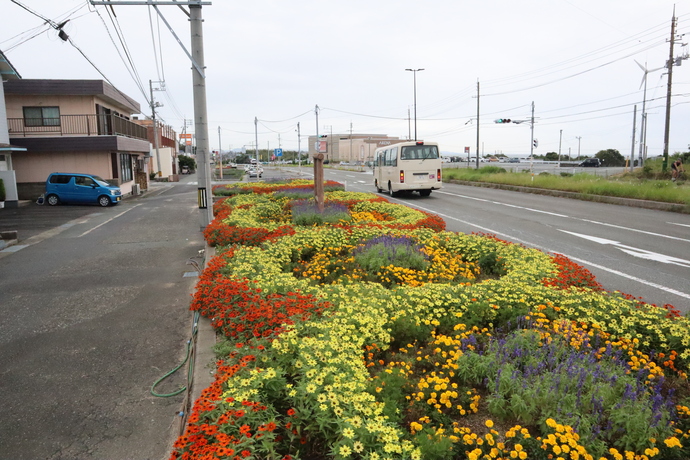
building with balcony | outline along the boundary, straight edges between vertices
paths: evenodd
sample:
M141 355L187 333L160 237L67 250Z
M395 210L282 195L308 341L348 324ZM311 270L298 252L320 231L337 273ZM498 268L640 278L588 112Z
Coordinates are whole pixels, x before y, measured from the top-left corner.
M148 168L147 159L150 154L150 144L145 127L131 121L132 115L140 113L140 107L137 102L103 80L69 80L13 79L4 82L4 91L9 143L27 150L13 153L12 164L15 171L19 200L34 200L44 192L46 179L51 172L75 172L95 174L120 187L124 194L148 189Z

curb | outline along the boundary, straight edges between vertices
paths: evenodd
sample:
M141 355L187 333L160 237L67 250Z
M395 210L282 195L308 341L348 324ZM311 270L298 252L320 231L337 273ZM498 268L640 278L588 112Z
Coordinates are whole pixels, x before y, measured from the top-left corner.
M446 183L454 184L497 189L559 197L619 205L657 210L687 214L690 214L690 205L675 203L662 202L647 200L587 194L575 192L518 186L503 184L498 184L483 182L476 182L451 179Z
M215 354L213 350L216 341L216 333L211 324L211 320L200 315L197 326L198 327L195 348L195 361L192 384L191 397L189 411L193 407L194 403L200 396L202 391L210 386L214 380L215 368ZM215 255L215 248L206 244L203 270L207 267L210 261Z

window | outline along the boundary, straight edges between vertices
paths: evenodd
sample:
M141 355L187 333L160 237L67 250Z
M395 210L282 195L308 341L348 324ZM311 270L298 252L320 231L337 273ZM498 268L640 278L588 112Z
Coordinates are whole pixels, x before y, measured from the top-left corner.
M428 159L438 159L439 155L437 147L434 145L417 145L413 146L408 146L403 148L401 156L401 160Z
M120 154L120 161L121 181L124 182L130 181L133 179L133 175L132 162L131 155L127 154Z
M66 184L70 182L72 176L68 175L52 175L50 178L50 183L61 184Z
M25 126L35 127L38 126L60 126L60 114L59 107L23 107L24 121Z
M399 148L396 147L386 150L386 157L385 166L397 166L397 151L398 149Z
M88 186L92 186L96 185L94 181L89 177L79 176L75 176L75 181L76 185Z

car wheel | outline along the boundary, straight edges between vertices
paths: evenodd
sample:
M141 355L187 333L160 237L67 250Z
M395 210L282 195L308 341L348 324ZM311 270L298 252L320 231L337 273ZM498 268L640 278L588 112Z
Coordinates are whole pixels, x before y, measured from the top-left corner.
M98 198L98 204L102 207L106 207L110 205L110 200L107 196L103 195Z
M380 188L377 180L375 180L375 186L378 193L380 193L384 190L381 188Z
M430 196L431 192L431 190L420 190L419 192L421 197L426 197Z
M389 195L392 197L398 196L398 192L394 192L392 189L391 181L390 183L389 181L388 186Z
M49 205L54 206L58 205L60 202L60 201L57 195L55 195L51 194L46 197L46 201Z

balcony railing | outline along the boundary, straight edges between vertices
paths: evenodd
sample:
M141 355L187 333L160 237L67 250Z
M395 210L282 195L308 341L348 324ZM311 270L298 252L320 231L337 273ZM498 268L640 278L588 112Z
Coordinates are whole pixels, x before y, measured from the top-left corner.
M121 136L147 140L147 128L115 115L63 115L58 118L7 118L10 138L18 136L26 137L49 136L96 136L100 135Z

